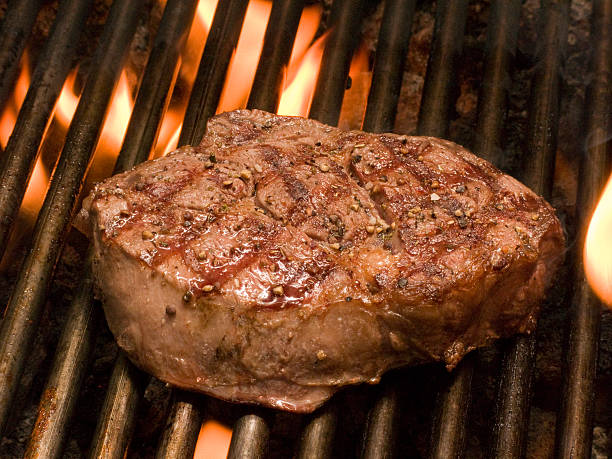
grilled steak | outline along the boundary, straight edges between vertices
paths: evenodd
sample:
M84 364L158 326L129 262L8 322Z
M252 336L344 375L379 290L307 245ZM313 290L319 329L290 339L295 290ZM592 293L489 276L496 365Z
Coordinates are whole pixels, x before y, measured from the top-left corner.
M523 185L454 143L434 138L342 131L311 120L243 110L214 116L201 145L181 149L100 183L86 200L79 219L87 224L95 246L94 268L108 323L118 342L136 365L165 381L184 388L201 391L227 400L251 402L298 412L312 411L343 385L377 381L385 370L402 365L443 360L450 369L469 351L497 337L532 331L541 300L562 257L564 241L562 230L551 206Z

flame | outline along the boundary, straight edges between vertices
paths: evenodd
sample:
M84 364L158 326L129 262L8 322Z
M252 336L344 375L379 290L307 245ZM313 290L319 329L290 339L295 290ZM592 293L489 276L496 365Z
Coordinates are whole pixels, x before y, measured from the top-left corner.
M217 113L245 107L254 76L262 49L265 30L271 10L271 3L260 0L251 0L248 5L244 21L235 52L231 59L219 104L217 108Z
M277 112L279 115L300 116L307 116L311 103L325 45L325 43L329 35L326 33L315 42L306 53L296 71L293 80L284 90L282 94Z
M156 158L164 155L176 148L191 89L195 80L200 60L217 6L218 0L200 0L197 7L196 14L182 52L178 66L178 75L173 93L167 110L162 120L158 138L151 157Z
M229 66L228 71L217 112L221 112L245 107L263 45L265 31L271 10L271 1L251 0L248 6L243 26L236 49ZM186 42L185 49L181 56L182 61L177 82L177 88L162 122L158 139L152 157L160 157L175 149L188 100L188 94L195 80L197 68L212 21L217 4L217 0L201 0L198 5L197 14ZM325 39L318 41L310 47L312 41L319 25L322 13L322 7L317 4L305 7L301 16L286 76L288 81L296 80L296 75L300 73L300 80L312 79L309 85L314 88L317 72L301 70L305 59L312 60L313 51L306 52L313 47L318 49L316 61L318 66ZM312 89L307 97L306 108L297 114L307 114L308 103ZM296 94L301 86L297 84L293 90ZM188 90L182 90L186 86Z
M611 176L599 201L589 225L584 247L584 267L587 279L593 290L608 306L612 307L612 193L612 176Z
M349 72L350 83L350 88L345 91L343 102L338 124L341 129L360 129L365 112L371 81L372 74L369 69L369 53L363 42L358 48L352 59Z
M80 96L76 94L75 85L77 71L75 68L68 76L63 86L55 106L55 119L63 126L68 127L73 117L77 107Z
M0 118L0 144L4 149L8 143L9 138L13 130L20 109L26 96L30 81L30 77L29 60L27 52L24 52L21 61L21 69L16 81L12 95L8 101Z
M250 0L235 53L232 57L218 108L217 113L245 107L263 46L264 36L272 5L270 1L256 0ZM300 61L313 38L319 24L322 12L320 5L313 5L305 8L302 13L290 59L288 74L292 73L291 67ZM293 69L294 75L297 70Z
M25 216L30 221L34 221L39 212L45 197L49 179L49 174L42 161L41 157L39 156L36 161L35 166L29 181L19 212Z
M181 78L185 79L190 88L195 80L199 63L212 22L217 5L218 0L200 0L196 11L196 15L193 22L182 53L182 61L180 67Z
M96 149L94 153L92 166L88 174L88 183L96 182L108 176L112 171L125 134L133 107L133 101L126 71L123 70L111 99ZM63 128L67 129L75 113L80 97L75 87L77 72L76 68L69 75L65 82L55 107L54 118Z
M20 73L18 77L12 94L0 118L0 145L5 149L16 122L19 111L25 99L30 83L30 73L29 58L27 52L24 52ZM43 202L47 187L49 175L39 155L37 159L19 211L19 219L25 218L28 223L33 222Z
M114 91L111 101L103 126L98 144L94 153L92 167L89 172L87 180L91 183L96 182L110 175L112 172L126 132L133 107L133 101L128 81L127 73L123 70L117 85Z
M202 424L193 458L196 459L225 459L228 454L232 432L230 429L215 421L209 420Z

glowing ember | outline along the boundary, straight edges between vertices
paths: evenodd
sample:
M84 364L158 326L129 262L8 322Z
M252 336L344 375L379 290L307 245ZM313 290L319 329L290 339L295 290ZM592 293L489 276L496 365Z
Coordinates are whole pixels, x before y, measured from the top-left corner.
M228 428L214 421L210 420L205 422L202 426L199 435L194 455L194 459L225 459L228 454L232 431Z
M595 292L608 306L612 307L612 176L608 182L591 220L587 234L584 249L584 266L587 279L589 283Z

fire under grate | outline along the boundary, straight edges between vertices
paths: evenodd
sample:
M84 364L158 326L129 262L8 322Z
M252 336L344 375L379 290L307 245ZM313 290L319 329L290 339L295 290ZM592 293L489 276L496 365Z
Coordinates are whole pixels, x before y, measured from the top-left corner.
M29 248L16 278L0 328L0 427L7 432L16 417L14 406L38 328L44 326L45 306L73 213L115 87L143 10L151 2L114 0L108 15L44 202L36 220ZM591 457L597 360L602 310L582 275L582 243L588 222L609 172L612 93L612 0L593 0L592 9L590 77L584 124L576 133L586 139L581 159L576 214L577 241L568 254L571 288L567 290L568 329L563 376L554 446L558 457ZM495 406L483 457L520 457L525 455L537 348L536 335L511 338L498 346L502 359L499 376L480 364L482 352L473 352L448 376L443 376L432 420L429 457L465 457L471 410L479 401L474 386L482 371L499 380ZM351 389L337 396L312 415L299 417L300 431L290 449L298 457L402 457L423 455L423 448L406 446L400 426L413 385L408 381L440 374L440 369L411 369L391 373L376 389ZM91 0L61 0L53 26L36 59L30 85L2 157L0 176L0 255L6 252L17 213L57 100L69 74L78 43L95 1ZM28 434L26 457L61 457L73 422L103 318L93 297L91 272L84 267L45 381L34 426ZM570 1L541 1L535 67L531 81L524 149L529 155L515 171L523 183L550 200L553 188L562 92L562 71L567 54ZM176 78L177 63L199 3L194 0L167 0L159 23L114 172L124 171L151 156ZM502 168L506 167L504 132L516 55L522 1L491 1L472 150ZM229 457L274 457L276 424L284 418L269 410L232 406L174 389L156 452L157 457L191 457L208 409L225 409L234 413ZM434 31L418 117L417 134L447 137L457 96L456 70L462 58L470 1L448 0L436 3ZM215 114L247 10L247 1L219 0L182 123L178 145L197 144L204 133L206 121ZM416 0L388 0L384 3L363 127L364 131L385 132L394 128L411 28L417 5ZM369 5L366 0L334 0L328 21L333 25L325 47L308 116L335 126L339 120L352 57L358 45L359 29ZM119 352L113 368L88 453L92 457L122 457L133 448L130 443L148 379ZM246 107L276 111L284 78L305 0L273 1L262 52ZM35 24L42 0L11 1L0 30L0 101L4 103L12 92L26 40ZM342 429L352 412L345 406L357 400L367 406L360 432L346 451L339 445Z

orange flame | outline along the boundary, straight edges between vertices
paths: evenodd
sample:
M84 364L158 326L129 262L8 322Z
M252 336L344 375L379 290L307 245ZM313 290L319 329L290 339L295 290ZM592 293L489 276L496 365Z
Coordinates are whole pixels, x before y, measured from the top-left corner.
M342 129L360 129L365 112L372 74L369 70L369 54L365 45L363 43L357 50L354 55L350 65L349 76L351 83L350 88L345 91L341 112L339 119L338 126Z
M221 112L245 107L263 45L265 31L271 10L271 1L252 0L249 4L235 53L231 60L217 112ZM164 117L153 157L160 157L175 149L176 147L187 103L186 92L179 89L184 86L190 89L195 79L198 64L217 4L217 0L201 0L182 57L182 62L177 83L179 98L173 95L169 108ZM307 115L308 106L318 71L309 70L314 55L314 65L318 67L323 49L325 39L320 39L308 50L320 22L322 11L321 6L316 4L304 7L300 20L286 75L287 81L296 81L298 73L300 83L296 83L291 92L292 105L305 106L301 111L292 110L293 114ZM310 92L298 95L304 84L311 87ZM309 60L305 67L304 60Z
M251 0L248 5L242 28L235 52L231 59L220 102L217 108L217 113L245 107L263 45L263 40L266 26L271 10L271 3L260 0Z
M117 85L111 98L111 102L104 121L98 144L94 153L92 166L88 174L88 182L92 183L102 179L111 174L125 134L133 107L133 101L125 69L121 74ZM75 88L77 71L73 70L68 77L63 87L55 107L55 120L64 127L68 127L75 113L80 97Z
M210 420L202 424L193 458L195 459L225 459L228 454L232 431L228 428L217 422Z
M19 111L25 99L30 83L30 69L27 51L22 58L21 70L16 82L13 92L0 118L0 145L5 149L16 122ZM24 217L28 224L34 221L39 210L42 205L48 184L49 175L40 157L37 159L20 208L18 219L22 220Z
M175 149L177 144L191 89L195 80L199 63L213 19L218 0L200 0L197 7L196 14L180 58L179 72L175 88L172 95L168 109L163 117L157 141L151 156L155 158L162 156Z
M260 55L263 48L263 41L272 6L271 2L260 0L250 0L235 53L231 61L218 108L217 113L245 107L254 78ZM300 61L316 33L322 12L320 5L311 5L304 9L301 16L290 60L288 73L292 76L291 66Z
M27 53L24 53L21 60L21 69L18 77L11 97L8 101L0 119L0 144L4 149L8 143L9 138L13 130L20 109L26 96L30 81L29 59Z
M297 69L293 80L285 89L282 94L277 112L279 115L300 116L307 116L311 103L323 53L328 34L324 34L310 48L306 53L303 59Z
M587 279L593 290L608 306L612 307L612 176L611 176L599 201L589 225L584 247L584 267Z

